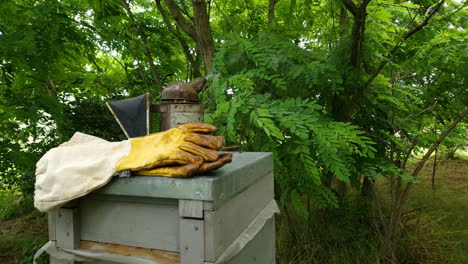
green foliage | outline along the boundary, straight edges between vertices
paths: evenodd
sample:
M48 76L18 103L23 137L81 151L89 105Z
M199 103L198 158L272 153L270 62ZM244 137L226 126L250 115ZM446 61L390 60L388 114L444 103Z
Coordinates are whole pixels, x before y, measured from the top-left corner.
M379 238L372 225L372 217L366 209L369 203L364 199L356 197L356 195L350 195L343 199L341 208L330 208L323 210L314 210L310 220L306 220L298 215L294 214L290 207L283 210L281 214L277 218L277 263L299 263L303 264L310 263L379 263L378 251L380 244Z
M43 238L38 238L30 240L25 240L21 245L21 255L24 257L20 260L22 261L18 264L27 264L32 263L34 255L48 240ZM36 263L41 264L45 264L49 263L49 256L46 254L42 254L36 261Z
M4 191L0 191L0 205L2 205L0 208L0 221L2 221L10 219L16 216L16 215L19 210L19 199L16 198L12 193Z
M202 95L202 102L206 107L206 122L214 123L229 144L241 146L244 151L273 151L275 162L276 189L283 205L295 209L291 212L305 218L330 221L333 239L345 238L351 240L353 234L372 232L363 218L356 216L356 210L367 216L372 209L366 202L347 202L346 193L357 191L368 197L373 197L363 186L384 179L399 187L419 181L405 170L406 161L426 151L466 107L468 101L467 84L468 61L467 28L468 10L464 2L447 0L421 29L415 26L424 21L428 10L436 1L430 0L414 1L372 0L365 11L366 19L356 18L341 1L308 0L276 1L274 10L269 10L268 2L256 0L240 1L208 1L210 29L217 50L211 71L207 72L208 86ZM194 39L190 34L171 17L173 31L166 24L154 1L144 0L128 1L135 20L130 20L121 1L59 0L0 1L0 150L0 189L14 190L25 199L19 201L17 196L2 197L9 205L1 212L4 218L14 217L18 207L29 208L34 186L35 163L47 150L60 144L78 131L96 135L109 140L122 140L123 135L104 106L104 102L151 92L157 102L156 85L148 58L150 54L164 86L173 81L189 80L194 74L194 66L203 68L201 51ZM438 153L454 156L456 150L466 148L467 122L462 120L438 148ZM196 21L191 2L174 1L190 25ZM341 218L351 217L346 224L335 222L329 216ZM361 21L365 22L360 36L355 27ZM28 253L34 247L32 243L23 246ZM415 29L417 33L405 39L404 35ZM359 245L348 251L340 246L344 253L359 250ZM375 254L375 248L365 244L366 248ZM358 262L365 256L359 255L352 259ZM167 1L160 1L168 12ZM350 60L357 55L359 59L354 63Z
M269 42L260 39L255 41L246 41L232 42L224 47L218 52L213 70L216 74L210 87L217 96L213 98L218 108L206 119L220 127L220 132L225 135L228 143L242 146L243 150L272 151L275 155L276 182L281 186L283 202L291 197L293 204L303 216L307 216L308 212L301 201L303 195L313 198L318 207L338 206L338 199L328 187L330 174L344 182L350 182L352 178L356 178L360 169L357 158L373 158L375 150L370 139L357 127L345 122L337 122L328 117L323 107L315 100L308 99L310 95L301 92L308 89L319 92L332 82L320 78L330 78L328 74L333 74L333 68L312 56L297 56L306 53L292 44L277 40ZM229 55L236 53L235 59ZM315 71L310 71L311 64Z

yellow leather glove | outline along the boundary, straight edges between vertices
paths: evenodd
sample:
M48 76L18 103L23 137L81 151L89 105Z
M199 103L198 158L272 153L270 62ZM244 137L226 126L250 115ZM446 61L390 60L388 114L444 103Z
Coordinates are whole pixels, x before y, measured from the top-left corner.
M128 170L137 171L162 167L176 166L187 165L187 168L198 168L202 165L204 161L217 161L219 157L217 150L220 149L224 142L223 137L206 135L216 131L216 127L212 125L199 123L187 124L162 132L145 136L130 139L131 147L130 154L118 161L116 167L116 171Z
M196 174L200 174L205 172L219 168L232 161L232 154L222 154L216 161L210 162L205 162L201 165L193 164L188 164L180 166L161 167L147 170L142 170L136 172L141 175L154 176L177 177L188 177L192 176Z

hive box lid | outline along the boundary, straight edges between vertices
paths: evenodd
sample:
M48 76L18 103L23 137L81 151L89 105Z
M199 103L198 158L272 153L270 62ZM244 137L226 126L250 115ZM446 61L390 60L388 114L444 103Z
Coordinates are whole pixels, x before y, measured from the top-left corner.
M197 176L190 178L176 178L145 176L136 176L128 178L115 178L108 184L94 193L117 195L146 197L163 198L195 200L211 201L216 205L228 199L252 184L258 179L267 174L273 171L273 158L271 153L265 152L244 152L240 153L233 153L233 162L215 171L209 172L201 176Z

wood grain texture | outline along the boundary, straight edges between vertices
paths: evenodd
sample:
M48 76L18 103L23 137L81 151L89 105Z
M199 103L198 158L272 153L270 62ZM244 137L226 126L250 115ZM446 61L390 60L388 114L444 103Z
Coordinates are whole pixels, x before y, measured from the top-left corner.
M159 264L180 264L180 254L175 252L165 251L145 248L128 246L124 245L115 244L98 242L82 240L80 244L80 249L98 252L102 252L124 256L130 256L142 258L146 259L151 260Z

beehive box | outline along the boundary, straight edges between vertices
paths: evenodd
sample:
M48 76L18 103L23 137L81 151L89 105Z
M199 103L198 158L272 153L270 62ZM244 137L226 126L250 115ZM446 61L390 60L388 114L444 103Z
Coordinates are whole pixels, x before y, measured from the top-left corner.
M275 263L275 237L274 216L263 222L261 229L249 243L238 253L224 261L220 261L233 246L233 242L245 233L252 225L273 203L273 162L271 153L245 152L233 154L233 162L207 175L190 178L173 178L138 176L127 178L116 178L103 188L66 206L49 213L49 239L56 242L57 247L68 249L78 249L117 255L128 255L151 260L157 263L205 264L216 263L242 264L255 263L268 264ZM59 260L51 257L51 263L75 263L70 260ZM110 262L87 262L91 263L112 263Z

